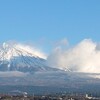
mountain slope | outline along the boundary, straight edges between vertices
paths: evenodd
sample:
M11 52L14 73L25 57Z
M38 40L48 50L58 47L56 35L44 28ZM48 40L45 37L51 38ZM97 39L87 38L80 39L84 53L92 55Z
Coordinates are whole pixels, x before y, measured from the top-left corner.
M48 67L46 63L46 60L34 54L34 52L32 52L32 51L28 46L27 48L21 45L17 44L15 44L3 43L3 44L0 49L0 71L15 71L28 72L43 71L50 70L48 71L52 70L50 71L54 70L53 71L57 69L49 67Z

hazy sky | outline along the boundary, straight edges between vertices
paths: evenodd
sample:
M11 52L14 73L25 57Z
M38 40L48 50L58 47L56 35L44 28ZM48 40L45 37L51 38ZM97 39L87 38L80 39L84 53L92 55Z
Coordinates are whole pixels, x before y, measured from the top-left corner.
M46 51L48 52L53 46L56 42L61 40L63 39L67 39L71 45L72 45L76 44L82 40L87 38L91 38L94 41L99 42L100 38L100 0L0 0L0 42L2 42L12 40L23 42L32 42L34 45L35 43L38 45Z

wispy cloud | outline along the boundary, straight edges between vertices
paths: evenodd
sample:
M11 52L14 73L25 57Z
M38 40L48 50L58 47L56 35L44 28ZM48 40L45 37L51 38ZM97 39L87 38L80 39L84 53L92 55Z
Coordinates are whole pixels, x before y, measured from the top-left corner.
M90 39L85 39L79 43L72 48L66 49L67 50L57 47L56 47L52 53L48 56L47 61L48 59L48 64L53 67L56 67L62 69L70 69L71 71L84 72L99 73L100 73L100 45L98 43L94 42Z
M42 58L46 59L46 54L42 52L39 48L37 48L34 46L31 47L31 46L23 44L18 43L16 46L17 47L23 49L28 52Z
M28 75L28 73L25 73L17 71L6 71L4 72L0 71L0 77L23 77Z

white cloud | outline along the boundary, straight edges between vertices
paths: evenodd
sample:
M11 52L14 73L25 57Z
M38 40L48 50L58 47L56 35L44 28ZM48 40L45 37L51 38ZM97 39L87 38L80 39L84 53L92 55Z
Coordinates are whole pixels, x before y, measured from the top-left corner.
M30 45L21 44L17 44L16 47L19 48L20 48L32 54L42 58L46 59L46 54L44 53L40 50L33 46L34 47L28 46Z
M68 44L68 40L65 38L58 42L59 45L67 45Z
M84 72L96 73L100 73L100 46L99 44L94 42L90 39L85 39L78 44L72 48L70 48L66 50L64 49L63 51L61 47L60 49L59 47L54 50L48 57L47 60L48 60L48 64L52 66L52 67L56 67L62 69L70 69L71 71Z
M0 77L23 77L28 75L30 73L25 73L17 71L6 71L4 72L0 71Z

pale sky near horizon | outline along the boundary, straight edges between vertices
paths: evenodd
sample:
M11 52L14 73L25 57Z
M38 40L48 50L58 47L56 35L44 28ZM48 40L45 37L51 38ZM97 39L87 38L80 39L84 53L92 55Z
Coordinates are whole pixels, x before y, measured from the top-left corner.
M43 51L49 52L50 50L56 42L65 39L67 39L70 44L70 45L74 45L83 40L89 38L93 40L93 41L100 42L100 0L1 0L0 3L0 43L3 43L1 42L12 40L20 42L30 42L39 46L41 46L39 47L45 50Z

